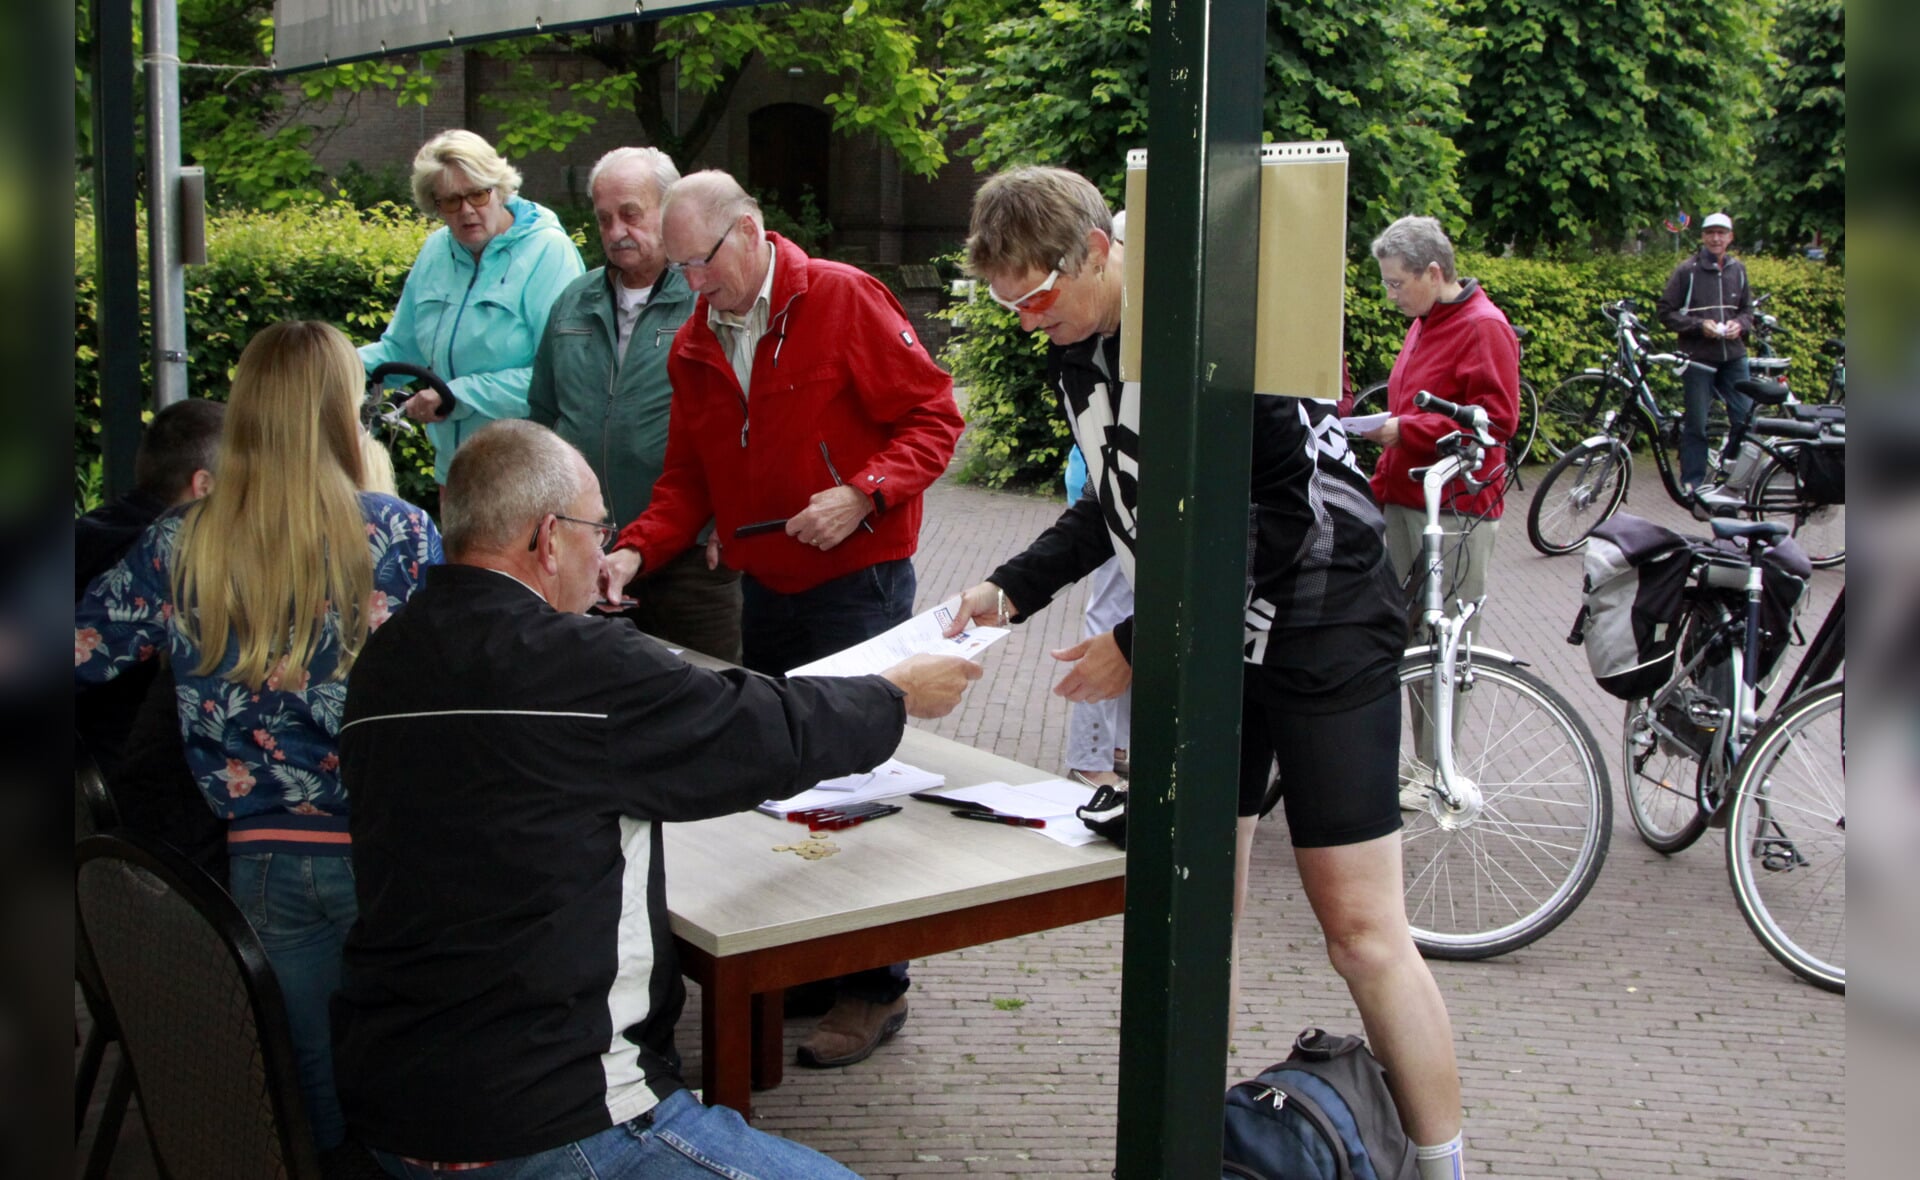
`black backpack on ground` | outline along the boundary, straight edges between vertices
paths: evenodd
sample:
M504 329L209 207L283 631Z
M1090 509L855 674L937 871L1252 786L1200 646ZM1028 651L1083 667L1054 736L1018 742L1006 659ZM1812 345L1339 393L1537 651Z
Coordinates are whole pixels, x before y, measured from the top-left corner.
M1332 1036L1315 1027L1299 1033L1288 1059L1229 1089L1226 1100L1222 1176L1257 1180L1417 1180L1415 1149L1402 1128L1381 1066L1358 1036Z

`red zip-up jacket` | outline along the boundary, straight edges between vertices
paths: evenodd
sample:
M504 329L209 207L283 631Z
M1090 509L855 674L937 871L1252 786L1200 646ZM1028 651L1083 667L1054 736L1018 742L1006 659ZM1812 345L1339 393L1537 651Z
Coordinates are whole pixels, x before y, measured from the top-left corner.
M922 513L922 492L945 471L964 425L953 396L951 379L922 348L902 308L883 284L854 267L810 257L776 233L766 234L777 250L767 331L756 348L748 398L708 320L709 302L703 294L675 338L667 367L673 390L665 465L646 510L622 531L617 547L639 550L643 574L660 568L690 545L708 518L715 520L725 562L780 594L797 593L880 562L909 557L915 552ZM742 524L792 517L835 481L820 450L822 442L844 482L876 499L871 532L861 528L824 553L777 531L740 538L733 534Z
M1503 441L1512 438L1518 422L1519 343L1507 319L1472 279L1467 297L1455 303L1436 303L1426 316L1413 319L1389 377L1388 410L1399 418L1399 445L1384 448L1370 483L1375 499L1381 503L1424 510L1421 483L1408 477L1411 469L1435 463L1437 440L1460 428L1444 415L1414 409L1413 396L1422 389L1457 405L1481 405L1487 410L1492 436ZM1505 446L1490 448L1477 477L1493 481L1478 493L1443 499L1443 507L1456 513L1498 519L1503 513Z

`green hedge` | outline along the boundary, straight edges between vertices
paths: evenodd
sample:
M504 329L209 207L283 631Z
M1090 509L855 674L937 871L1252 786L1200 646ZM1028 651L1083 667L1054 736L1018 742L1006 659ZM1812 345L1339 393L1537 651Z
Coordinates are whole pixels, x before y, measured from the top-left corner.
M224 399L240 351L257 331L283 319L317 319L337 324L357 344L373 341L385 329L423 240L436 225L412 210L386 204L364 212L342 202L322 206L210 216L207 224L208 264L187 269L185 293L190 395ZM100 413L96 343L97 280L91 212L83 206L75 212L76 395L75 400L76 509L89 506L99 495ZM437 511L437 492L431 476L431 449L422 435L406 435L395 449L394 460L402 496ZM144 266L141 273L142 330L139 342L143 387L151 388L151 337L146 321L148 285Z
M979 293L949 311L959 330L943 354L967 400L971 444L962 476L990 486L1057 487L1071 441L1044 381L1044 337L1021 334L1014 317ZM1638 299L1648 320L1678 255L1605 257L1570 263L1461 254L1460 272L1477 277L1513 323L1530 328L1521 372L1543 395L1568 374L1603 363L1613 347L1610 329L1598 309L1622 297ZM1828 364L1817 351L1824 338L1844 336L1844 273L1833 267L1800 259L1747 258L1753 288L1772 295L1767 310L1779 319L1776 348L1793 359L1790 380L1805 389L1823 389ZM1356 389L1386 377L1406 331L1406 322L1384 297L1375 265L1370 261L1348 267L1346 345Z

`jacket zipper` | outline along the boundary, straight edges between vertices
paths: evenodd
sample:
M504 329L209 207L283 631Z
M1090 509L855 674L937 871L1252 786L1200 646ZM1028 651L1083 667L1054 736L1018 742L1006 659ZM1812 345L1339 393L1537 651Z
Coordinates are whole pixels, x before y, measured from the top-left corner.
M474 268L448 338L447 347L447 370L446 379L451 380L458 376L453 360L454 346L458 330L473 289L477 283L480 271L479 260L475 259Z

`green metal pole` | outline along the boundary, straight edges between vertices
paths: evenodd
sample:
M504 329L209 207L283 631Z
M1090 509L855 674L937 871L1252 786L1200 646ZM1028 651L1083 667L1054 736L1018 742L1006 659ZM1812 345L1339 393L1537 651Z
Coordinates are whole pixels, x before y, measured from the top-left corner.
M97 370L101 408L104 490L108 499L132 489L134 459L142 428L140 417L143 394L140 367L139 247L136 214L137 141L135 137L133 0L95 0L91 7L93 40L92 101L94 124L94 211L97 277Z
M1131 799L1122 995L1117 1175L1123 1180L1218 1175L1221 1148L1250 461L1265 5L1257 0L1156 0L1153 6L1141 410L1141 460Z

